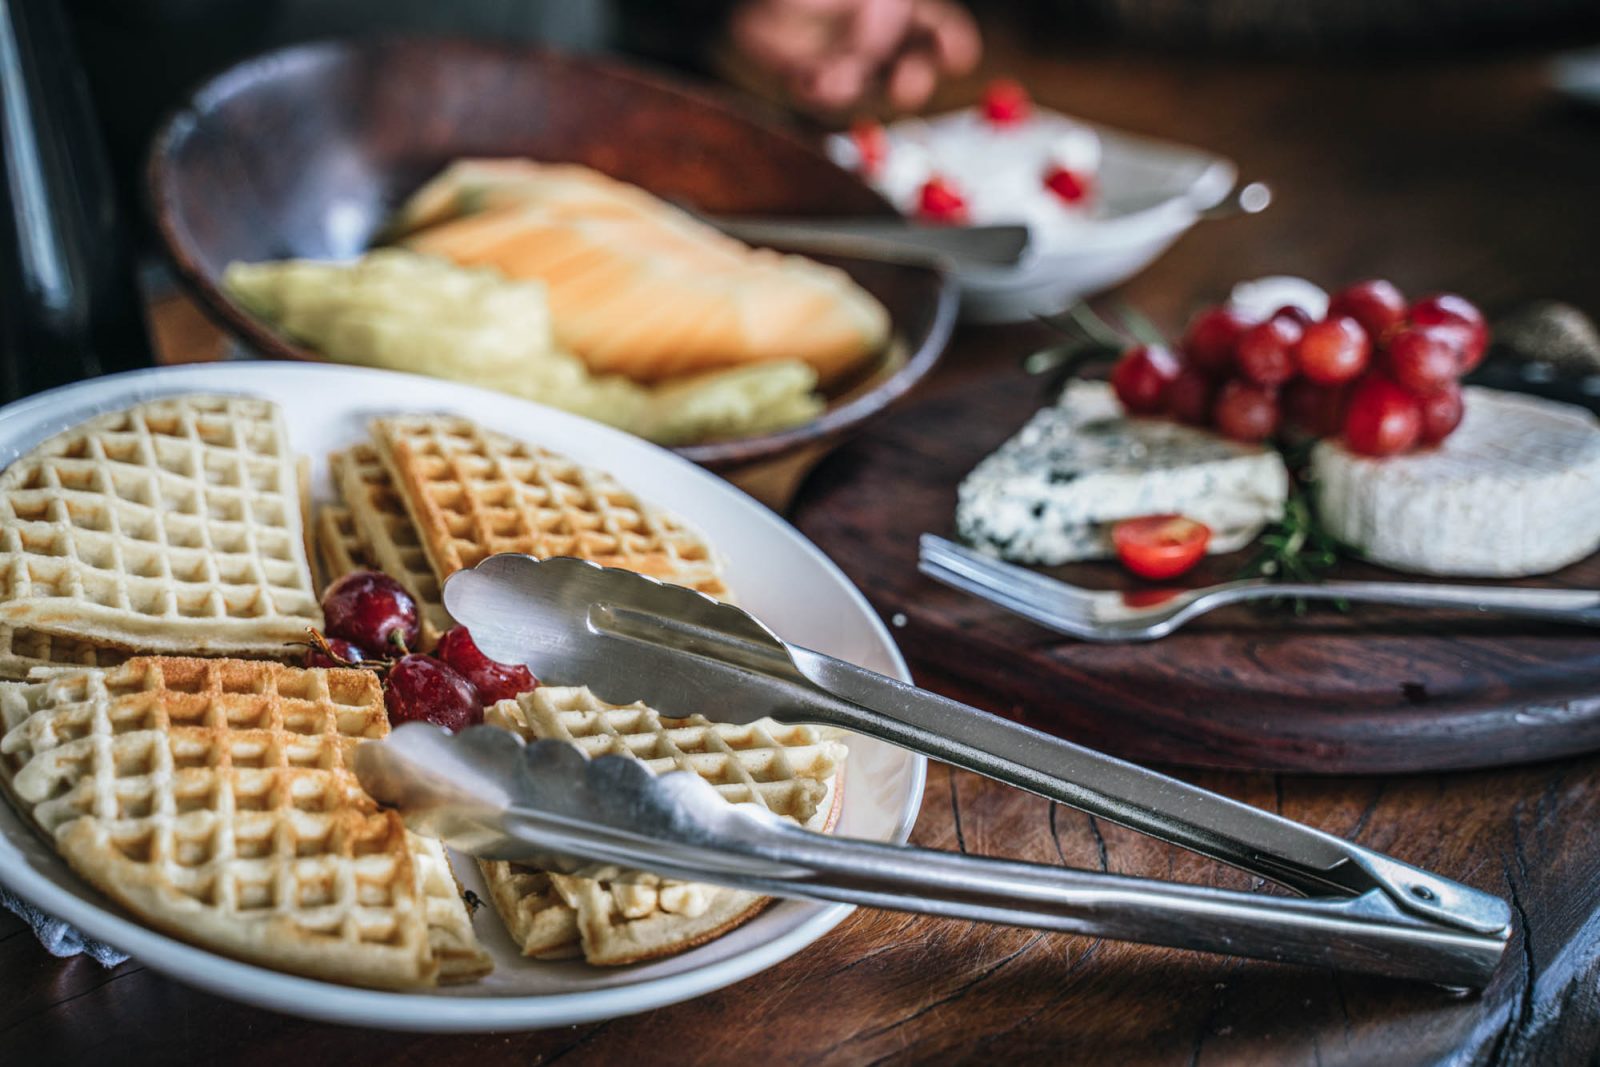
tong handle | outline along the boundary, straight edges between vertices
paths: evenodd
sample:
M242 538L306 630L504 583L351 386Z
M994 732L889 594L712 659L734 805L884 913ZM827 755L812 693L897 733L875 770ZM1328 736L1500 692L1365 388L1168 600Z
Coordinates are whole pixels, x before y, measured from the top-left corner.
M805 871L804 877L724 876L744 888L775 895L847 903L1254 958L1424 980L1448 986L1482 988L1497 965L1507 944L1507 930L1492 934L1453 929L1408 915L1379 890L1341 899L1280 897L827 836L776 823L757 835L720 843L725 849Z
M1503 900L1275 815L819 653L791 646L796 664L813 684L801 713L839 727L867 734L1023 789L1208 856L1315 897L1333 891L1357 898L1377 888L1401 909L1434 921L1485 934L1508 929L1511 914Z

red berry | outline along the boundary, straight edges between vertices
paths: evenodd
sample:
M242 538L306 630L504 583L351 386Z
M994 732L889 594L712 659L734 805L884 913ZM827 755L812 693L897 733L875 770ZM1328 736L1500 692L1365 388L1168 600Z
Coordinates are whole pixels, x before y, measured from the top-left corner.
M1254 323L1235 309L1225 305L1202 310L1190 322L1183 340L1183 349L1190 363L1206 373L1216 377L1224 377L1233 370L1239 339Z
M1408 451L1419 441L1422 429L1422 410L1417 398L1390 379L1372 373L1357 383L1351 396L1344 426L1344 441L1352 451L1373 456L1386 456Z
M1198 426L1208 425L1214 399L1215 385L1210 377L1194 366L1184 366L1173 380L1168 383L1165 392L1166 413L1178 422Z
M1452 382L1440 389L1420 398L1421 422L1420 441L1425 444L1436 444L1444 440L1459 426L1465 411L1460 383Z
M387 575L372 571L356 571L341 577L326 589L322 603L328 636L342 638L376 654L392 654L398 650L397 641L408 649L416 647L420 638L420 623L416 602L400 583Z
M1464 374L1477 367L1486 353L1489 339L1487 323L1481 311L1464 297L1450 293L1439 293L1422 298L1412 304L1408 312L1409 321L1416 326L1441 326L1460 327L1462 337L1459 345L1460 371Z
M434 653L475 686L484 704L492 704L534 689L540 684L528 667L520 664L507 664L489 659L475 644L467 628L459 625L450 629L440 639Z
M361 648L342 638L324 638L327 651L314 644L306 649L303 659L303 665L308 668L331 668L346 667L358 665L368 658Z
M1321 386L1303 377L1286 384L1280 396L1280 406L1285 427L1312 437L1326 437L1338 434L1343 426L1349 390L1346 386Z
M1386 369L1397 383L1418 396L1433 392L1456 380L1461 368L1461 344L1465 336L1461 328L1456 326L1409 326L1403 328L1389 340L1386 356Z
M1294 348L1302 338L1303 330L1295 319L1276 312L1273 317L1246 330L1238 343L1236 360L1240 373L1258 385L1277 386L1289 380L1295 372Z
M471 682L447 664L431 656L413 653L403 657L388 671L385 687L385 703L391 725L397 726L404 722L423 721L455 731L483 722L483 701Z
M1053 165L1044 175L1044 184L1053 193L1064 202L1070 205L1077 205L1082 203L1089 197L1092 184L1091 178L1059 165Z
M1366 369L1370 357L1371 343L1365 331L1353 317L1338 314L1307 327L1296 349L1296 361L1301 373L1312 382L1323 385L1334 385L1352 381Z
M954 186L938 175L934 175L926 181L919 192L918 215L926 221L948 224L964 224L968 219L968 208L965 200Z
M1153 415L1163 412L1166 391L1171 382L1180 374L1181 366L1175 356L1163 346L1141 346L1130 347L1122 356L1112 371L1111 383L1118 398L1129 413L1137 415Z
M850 137L857 151L860 171L869 176L879 174L887 156L889 146L886 132L882 124L870 119L861 119L853 123L850 130Z
M1284 319L1299 327L1302 332L1315 321L1311 313L1299 305L1289 304L1278 308L1271 317L1275 319Z
M1330 318L1336 315L1345 315L1355 319L1367 333L1374 345L1380 343L1390 331L1401 324L1406 314L1405 298L1397 287L1387 280L1375 279L1356 283L1331 296L1327 314Z
M1259 385L1241 380L1233 380L1224 385L1217 399L1213 414L1213 422L1218 432L1234 440L1244 442L1261 442L1272 436L1277 430L1279 423L1279 407L1273 392Z
M990 82L985 90L982 103L983 114L988 121L997 126L1011 126L1025 121L1031 113L1031 102L1027 92L1019 82L1008 78L1000 78Z

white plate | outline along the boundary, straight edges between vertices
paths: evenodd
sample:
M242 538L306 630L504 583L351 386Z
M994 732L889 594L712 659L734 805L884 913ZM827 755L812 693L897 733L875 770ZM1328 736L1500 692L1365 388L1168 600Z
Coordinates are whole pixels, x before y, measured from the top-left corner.
M888 632L859 592L823 554L783 520L730 485L660 448L581 418L495 393L429 378L357 368L279 363L235 363L144 371L97 379L41 394L0 410L0 467L43 439L96 413L175 393L201 391L261 396L282 404L292 443L316 462L318 498L331 496L324 461L329 451L363 439L369 416L396 411L450 411L614 473L626 485L698 526L727 557L727 578L745 606L787 639L906 681L910 676ZM643 1011L694 997L756 973L798 952L838 924L853 909L783 900L730 934L671 959L620 969L528 961L516 953L491 906L478 911L474 926L497 966L486 980L423 994L399 994L356 989L295 977L218 956L141 927L79 879L6 803L0 803L0 881L28 900L136 957L145 965L206 991L280 1011L347 1024L422 1031L477 1031L569 1025ZM853 837L904 842L919 810L926 760L870 738L852 737L838 833ZM474 863L457 860L456 869L466 886L488 900Z

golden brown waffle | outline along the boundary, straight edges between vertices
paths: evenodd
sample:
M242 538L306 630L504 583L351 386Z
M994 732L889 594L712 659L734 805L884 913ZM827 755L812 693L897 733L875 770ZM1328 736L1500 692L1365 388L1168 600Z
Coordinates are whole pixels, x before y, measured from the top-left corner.
M0 473L0 622L90 643L147 651L273 655L322 620L304 547L298 470L275 405L251 398L190 395L159 400L95 418L50 439Z
M130 656L126 651L99 646L0 623L0 679L19 680L25 678L35 669L43 667L76 666L111 666L122 662Z
M756 803L812 829L829 829L838 805L836 784L847 750L816 727L782 725L769 719L748 725L712 723L700 716L670 720L640 703L620 707L600 701L586 688L543 687L489 708L486 720L529 739L554 738L577 744L592 757L620 753L643 761L655 774L688 769L709 780L729 803ZM569 949L575 936L588 962L609 965L632 963L678 952L702 943L742 923L762 908L767 899L744 891L670 881L606 882L541 872L504 863L482 863L482 869L501 916L526 955L546 956Z
M325 505L318 509L316 521L316 555L321 573L320 585L324 589L336 579L352 571L375 568L369 549L359 538L354 517L348 508L341 504Z
M384 988L426 987L440 975L482 973L463 908L441 885L442 851L416 848L396 813L380 810L349 770L349 755L360 740L385 736L388 726L378 679L369 671L292 668L260 661L140 657L112 669L61 670L25 683L0 683L0 782L79 874L142 920L181 938L246 960L314 977Z
M417 601L422 623L423 649L431 649L441 635L454 625L443 604L441 588L416 529L376 449L368 444L359 444L329 457L330 473L349 510L356 536L372 565L399 581Z
M439 982L449 984L467 982L492 972L493 962L477 940L468 910L463 901L463 891L454 873L443 845L439 841L408 833L407 839L414 862L418 886L423 896L430 948L439 966Z
M649 507L607 474L484 429L465 419L447 416L401 416L373 420L372 431L383 461L398 487L439 580L499 552L525 553L540 558L570 556L646 574L724 599L729 595L717 557L702 537L675 518Z

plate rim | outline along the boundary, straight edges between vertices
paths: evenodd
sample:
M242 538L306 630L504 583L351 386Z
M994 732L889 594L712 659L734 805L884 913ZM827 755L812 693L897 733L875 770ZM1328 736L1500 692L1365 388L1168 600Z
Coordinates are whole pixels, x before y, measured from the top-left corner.
M792 929L730 957L681 973L624 985L562 993L472 997L384 991L325 982L238 960L169 936L99 904L55 892L55 882L30 866L0 867L0 884L35 906L128 953L150 969L197 990L263 1008L321 1021L417 1032L471 1032L573 1025L638 1013L695 998L764 971L820 939L856 909L852 904L822 905ZM423 387L438 387L437 379L378 369L327 364L262 362L160 366L99 377L50 389L0 407L0 422L19 414L37 415L78 394L101 394L94 403L138 403L139 385L171 379L175 393L203 388L250 396L249 386L234 384L240 370L315 376L405 378ZM785 534L835 578L902 681L912 682L905 660L884 622L857 587L834 562L792 524L718 476L661 447L580 416L463 383L443 383L550 419L574 421L587 432L662 456ZM888 840L906 842L919 814L926 778L927 758L910 752L904 800ZM42 840L13 806L22 833ZM0 468L18 458L14 452L2 452ZM216 383L188 384L185 379L217 379ZM59 431L50 428L27 448Z

